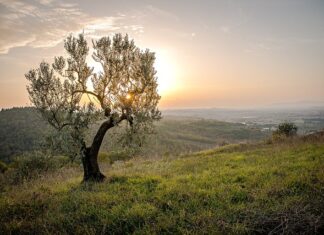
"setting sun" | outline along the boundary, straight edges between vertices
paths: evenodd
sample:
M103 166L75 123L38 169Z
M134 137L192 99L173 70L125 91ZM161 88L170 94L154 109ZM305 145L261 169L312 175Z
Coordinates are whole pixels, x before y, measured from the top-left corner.
M165 50L161 50L156 52L156 58L154 66L157 72L158 82L158 90L161 96L162 95L166 95L175 90L178 86L176 78L176 71L175 67L174 62L172 59L172 55L166 51ZM101 72L103 71L101 63L95 62L90 56L87 61L89 63L90 67L93 67L95 73ZM90 89L92 89L92 85L90 81L88 85L89 85ZM127 95L127 99L131 99L130 95Z
M176 79L176 71L174 67L174 63L170 54L165 51L161 51L156 53L155 69L157 70L158 83L159 85L158 90L161 95L164 95L169 93L173 90L175 90L177 86Z

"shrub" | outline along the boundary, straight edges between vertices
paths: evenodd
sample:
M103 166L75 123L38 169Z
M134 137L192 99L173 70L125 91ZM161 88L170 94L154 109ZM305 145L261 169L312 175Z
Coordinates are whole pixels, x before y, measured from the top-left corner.
M68 163L68 158L63 156L47 156L40 152L35 151L35 152L24 153L24 154L16 158L14 162L10 165L13 169L10 176L9 176L14 184L20 183L26 180L32 179L37 177L46 172L54 170L59 168Z
M279 124L277 130L272 133L272 136L274 140L288 137L292 137L297 135L297 130L298 130L297 126L293 123L289 122L286 122Z

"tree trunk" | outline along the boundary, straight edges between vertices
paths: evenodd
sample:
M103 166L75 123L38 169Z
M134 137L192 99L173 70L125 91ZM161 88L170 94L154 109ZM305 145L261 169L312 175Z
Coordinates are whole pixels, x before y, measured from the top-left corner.
M84 169L84 176L83 181L85 182L89 181L102 182L105 178L105 177L101 172L99 168L98 161L98 155L101 144L107 130L113 127L116 124L111 117L110 119L102 123L97 132L90 147L85 147L85 145L83 146L81 150L83 167Z
M88 181L92 181L99 182L103 181L105 177L100 171L96 155L91 155L89 150L91 149L87 148L86 151L86 152L83 156L82 160L84 171L84 175L83 180L84 182Z

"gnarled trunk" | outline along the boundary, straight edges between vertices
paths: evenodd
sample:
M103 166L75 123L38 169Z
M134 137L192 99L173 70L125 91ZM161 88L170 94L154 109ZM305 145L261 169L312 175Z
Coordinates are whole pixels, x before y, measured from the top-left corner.
M83 180L84 182L89 181L94 181L99 182L103 181L105 177L100 171L98 163L98 155L101 144L107 130L113 127L114 123L112 118L110 118L110 119L102 123L96 134L90 147L85 147L85 145L83 146L81 150L83 167L84 169L84 176Z
M97 155L91 154L90 148L86 148L83 154L82 160L84 172L83 182L90 181L100 182L103 181L105 177L101 172L99 168L98 161L98 153Z

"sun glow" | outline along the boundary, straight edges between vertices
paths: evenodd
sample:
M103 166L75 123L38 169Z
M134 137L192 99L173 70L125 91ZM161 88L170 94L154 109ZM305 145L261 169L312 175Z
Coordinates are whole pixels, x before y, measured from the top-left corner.
M172 90L176 89L177 83L176 85L175 74L176 70L175 69L175 64L173 63L171 55L165 51L161 51L160 53L159 50L156 54L155 69L157 70L158 84L158 90L161 95L169 94Z
M127 94L126 97L127 100L130 100L132 98L130 94Z
M156 52L156 60L154 66L157 72L158 82L158 90L159 94L163 96L173 91L178 87L177 82L175 78L176 76L176 64L174 63L172 55L167 51L163 50ZM89 58L87 62L91 68L92 66L94 70L93 73L98 73L103 72L103 69L100 63L95 62L92 58ZM90 80L89 81L88 85L91 91L92 88L92 84ZM131 97L125 97L128 99Z

